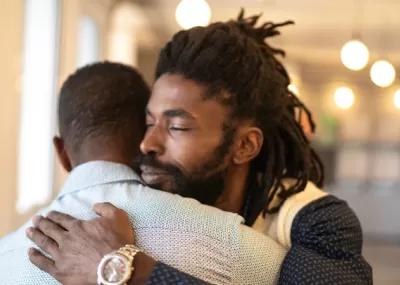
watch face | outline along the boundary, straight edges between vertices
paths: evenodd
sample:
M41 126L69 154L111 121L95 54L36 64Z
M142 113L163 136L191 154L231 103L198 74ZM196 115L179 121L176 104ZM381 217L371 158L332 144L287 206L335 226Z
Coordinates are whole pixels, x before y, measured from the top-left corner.
M125 262L120 258L116 257L113 257L104 264L103 273L103 277L105 281L112 283L116 283L121 282L124 278L126 274L126 270L127 270Z

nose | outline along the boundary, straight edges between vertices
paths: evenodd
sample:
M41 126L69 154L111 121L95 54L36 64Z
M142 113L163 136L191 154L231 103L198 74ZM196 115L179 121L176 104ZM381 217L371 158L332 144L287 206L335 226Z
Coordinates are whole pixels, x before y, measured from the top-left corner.
M165 141L163 137L162 131L159 127L155 126L151 127L153 128L147 130L143 140L142 141L140 145L140 149L144 155L145 154L154 153L159 156L163 154L165 149L164 144Z

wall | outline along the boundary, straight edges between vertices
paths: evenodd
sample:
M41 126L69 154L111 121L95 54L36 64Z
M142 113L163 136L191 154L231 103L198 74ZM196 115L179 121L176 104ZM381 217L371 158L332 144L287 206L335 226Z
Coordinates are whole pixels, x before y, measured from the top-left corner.
M138 68L140 72L143 76L146 82L151 86L154 82L155 69L161 47L156 46L151 49L141 50L139 51L138 62Z
M23 10L23 0L13 0L11 1L0 1L0 33L2 40L0 59L1 66L0 71L0 132L1 136L0 151L0 179L1 183L0 192L0 237L13 228L14 210L16 198L16 194L17 154L17 145L19 118L19 106L20 102L19 97L19 79L22 67L22 50Z

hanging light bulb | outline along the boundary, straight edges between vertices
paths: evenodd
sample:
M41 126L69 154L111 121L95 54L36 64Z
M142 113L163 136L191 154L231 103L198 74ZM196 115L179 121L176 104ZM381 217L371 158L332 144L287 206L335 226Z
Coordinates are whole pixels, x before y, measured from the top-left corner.
M298 96L299 94L297 87L293 84L289 84L288 89L290 91L295 95Z
M353 91L349 88L345 87L341 87L336 90L334 95L334 99L337 106L343 109L349 109L354 103L354 95Z
M357 71L362 69L367 65L369 58L369 52L367 46L362 42L358 40L351 40L344 45L341 51L341 58L342 62L348 69Z
M189 29L196 26L203 26L207 25L210 21L211 17L211 10L208 4L205 0L182 0L178 5L175 14L176 19L179 25L184 29Z
M393 82L395 78L396 74L395 70L392 64L387 61L383 60L378 60L380 61L375 62L372 67L370 71L370 76L372 81L378 86L382 87L386 87L390 86Z
M400 89L396 91L394 95L393 101L396 108L399 109L400 109Z

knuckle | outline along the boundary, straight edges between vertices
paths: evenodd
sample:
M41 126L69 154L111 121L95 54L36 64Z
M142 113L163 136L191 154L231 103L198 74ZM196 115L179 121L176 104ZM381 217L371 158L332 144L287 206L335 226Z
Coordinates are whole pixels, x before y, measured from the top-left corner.
M56 215L57 219L61 221L66 221L70 219L68 218L72 218L68 215L63 213L56 213Z
M44 269L46 269L44 264L40 261L35 258L37 257L32 257L32 262L39 268L44 271L47 271Z
M47 236L43 235L43 237L42 235L39 241L38 242L38 246L39 244L40 248L45 248L47 245L48 240Z
M45 221L44 219L42 228L45 232L49 232L53 229L54 229L53 225L49 221Z
M64 262L57 262L56 265L58 274L62 275L63 274L65 273L63 272L68 272L69 270L68 265Z
M68 220L68 217L70 217L66 214L55 211L51 211L48 215L48 217L52 220L62 224L64 221Z
M109 226L108 222L105 220L99 220L98 222L93 225L96 232L97 232L101 235L108 231L110 227Z
M72 223L72 228L75 229L81 229L82 227L82 221L80 220L74 220Z
M127 213L123 210L118 208L115 208L115 216L119 218L126 218L128 217Z
M68 236L69 235L63 235L61 241L59 245L60 250L63 250L68 243L69 243L70 239Z
M64 284L64 282L65 284L64 279L66 276L64 272L59 270L57 270L51 275L53 275L55 279L59 281L59 282Z
M43 261L43 259L40 259L38 255L35 255L31 257L31 259L32 263L33 263L39 268L44 271L47 271L48 270L46 265Z
M58 251L58 245L57 247L54 243L50 243L49 246L49 253L52 253Z
M113 213L116 217L120 217L124 216L125 212L122 210L118 208L114 208L116 209L113 209Z
M109 209L107 212L107 214L108 218L113 219L117 219L119 216L118 210L116 209Z

